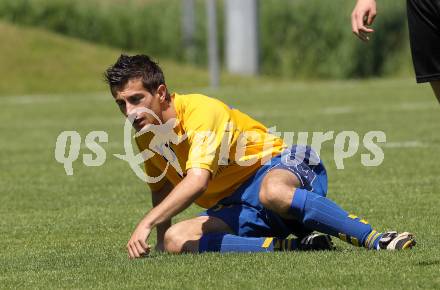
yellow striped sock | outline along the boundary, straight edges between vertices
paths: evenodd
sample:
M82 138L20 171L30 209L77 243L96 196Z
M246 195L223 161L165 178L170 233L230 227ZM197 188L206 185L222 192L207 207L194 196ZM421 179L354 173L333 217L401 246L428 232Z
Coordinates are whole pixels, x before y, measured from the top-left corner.
M351 244L352 244L358 247L360 246L359 241L357 238L353 237L351 237Z
M352 219L354 219L358 218L358 216L351 214L349 214L348 217Z
M377 232L378 231L373 230L372 230L372 231L368 236L365 242L364 247L369 248L371 247L369 246L372 238Z
M271 244L272 243L274 238L266 238L262 246L264 248L268 248Z
M348 242L347 237L345 234L339 233L339 238L345 242Z

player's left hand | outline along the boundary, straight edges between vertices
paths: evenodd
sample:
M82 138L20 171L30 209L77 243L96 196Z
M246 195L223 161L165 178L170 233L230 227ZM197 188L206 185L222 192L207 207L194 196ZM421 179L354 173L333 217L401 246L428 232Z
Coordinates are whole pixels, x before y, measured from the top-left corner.
M377 13L376 6L376 0L358 0L356 5L353 11L351 16L352 28L353 33L357 36L364 41L369 41L369 35L375 31L368 27L373 24L375 18Z
M151 231L152 230L147 227L143 226L141 222L136 228L127 244L127 249L129 254L129 258L133 259L135 258L139 258L147 256L150 252L151 247L147 244L147 240Z

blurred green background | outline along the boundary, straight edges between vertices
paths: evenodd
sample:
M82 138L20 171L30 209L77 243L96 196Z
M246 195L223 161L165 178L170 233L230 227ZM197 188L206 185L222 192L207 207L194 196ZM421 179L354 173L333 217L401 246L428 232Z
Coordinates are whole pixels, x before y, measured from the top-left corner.
M413 75L409 51L406 18L405 1L378 1L379 16L373 26L376 31L369 43L361 43L351 32L350 15L355 0L335 0L331 1L313 0L259 0L260 70L261 75L287 79L338 79L376 77L405 77ZM0 20L22 26L43 28L59 34L121 50L148 54L161 61L165 59L201 68L207 65L207 42L205 0L195 0L195 24L196 28L193 45L196 56L191 63L185 57L182 36L182 0L134 0L130 1L114 0L1 0L0 5ZM2 66L0 74L13 78L35 73L33 69L34 61L43 62L43 58L56 58L64 67L59 70L48 70L50 76L56 71L66 76L70 74L70 81L63 78L64 82L72 83L74 89L88 87L90 72L98 68L102 70L102 64L109 59L110 50L79 47L77 42L63 43L60 37L40 38L33 37L40 32L28 30L18 30L3 23L0 28L3 39L0 45ZM221 58L224 50L224 2L217 0L218 12L219 43ZM35 89L38 81L29 79L24 86ZM0 88L4 92L13 91L4 84ZM85 83L79 84L78 76L84 76ZM44 68L36 66L38 73L44 72ZM11 50L15 52L14 59L9 59ZM47 59L45 65L56 66ZM23 87L20 92L28 91ZM52 84L55 90L57 84Z

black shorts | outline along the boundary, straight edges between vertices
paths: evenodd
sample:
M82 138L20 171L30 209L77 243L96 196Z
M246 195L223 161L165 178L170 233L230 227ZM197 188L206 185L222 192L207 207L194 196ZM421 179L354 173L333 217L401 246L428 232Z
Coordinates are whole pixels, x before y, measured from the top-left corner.
M418 83L440 80L440 0L407 0L407 10L411 49L416 78Z

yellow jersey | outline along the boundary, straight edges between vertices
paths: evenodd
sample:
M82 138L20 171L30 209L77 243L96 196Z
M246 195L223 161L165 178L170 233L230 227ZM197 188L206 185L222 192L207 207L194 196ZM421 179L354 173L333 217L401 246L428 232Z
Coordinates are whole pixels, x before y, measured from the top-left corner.
M159 142L154 141L154 132L146 132L136 138L139 150L151 149L156 153L144 162L146 175L153 177L160 176L166 170L165 177L155 183L148 183L151 191L159 191L168 180L175 187L184 177L186 171L192 168L201 168L211 171L211 178L206 191L194 202L202 207L208 208L213 206L222 199L230 195L249 178L266 162L283 151L286 147L282 139L270 133L264 125L236 109L231 108L219 100L200 94L181 95L176 93L171 96L177 117L172 128L172 136L164 141L164 147L158 146Z

